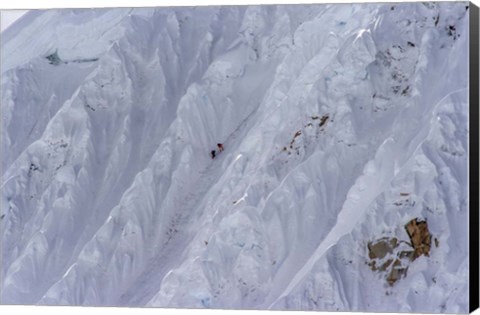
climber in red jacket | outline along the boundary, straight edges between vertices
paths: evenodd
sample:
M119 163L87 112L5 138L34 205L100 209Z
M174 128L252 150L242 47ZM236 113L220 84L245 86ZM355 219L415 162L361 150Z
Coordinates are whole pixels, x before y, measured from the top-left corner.
M223 144L219 143L218 142L217 146L219 150L219 152L221 152L225 149L224 148Z

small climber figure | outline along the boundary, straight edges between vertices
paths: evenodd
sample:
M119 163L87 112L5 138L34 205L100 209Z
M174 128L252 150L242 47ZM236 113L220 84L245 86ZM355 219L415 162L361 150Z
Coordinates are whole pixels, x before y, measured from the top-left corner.
M216 154L216 152L217 151L213 150L212 149L211 154L212 159L214 159Z
M219 152L221 152L225 149L224 148L223 144L219 143L218 142L217 146L219 150Z

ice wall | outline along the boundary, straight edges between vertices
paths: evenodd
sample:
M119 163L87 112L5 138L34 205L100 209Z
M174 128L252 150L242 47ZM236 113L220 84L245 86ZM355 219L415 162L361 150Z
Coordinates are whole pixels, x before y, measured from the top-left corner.
M31 13L19 26L11 29L2 43L2 245L1 302L9 304L102 305L368 311L464 312L468 309L467 186L468 3L354 4L90 10L57 10ZM439 244L430 255L413 262L406 277L391 287L367 266L367 242L386 235L406 238L403 225L414 217L426 218ZM227 148L213 160L208 154L220 141ZM56 52L61 61L53 65L46 57ZM406 191L410 201L399 200Z

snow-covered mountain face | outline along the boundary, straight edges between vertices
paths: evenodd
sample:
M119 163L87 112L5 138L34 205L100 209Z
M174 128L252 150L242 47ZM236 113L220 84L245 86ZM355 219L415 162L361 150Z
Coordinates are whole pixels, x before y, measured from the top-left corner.
M468 87L468 2L442 3L298 5L123 9L55 10L31 12L2 34L1 83L2 196L1 201L1 304L101 305L212 308L422 312L468 312L468 197L467 193ZM416 220L428 223L428 234L413 258L414 241L405 226ZM210 153L221 142L226 149L212 160Z

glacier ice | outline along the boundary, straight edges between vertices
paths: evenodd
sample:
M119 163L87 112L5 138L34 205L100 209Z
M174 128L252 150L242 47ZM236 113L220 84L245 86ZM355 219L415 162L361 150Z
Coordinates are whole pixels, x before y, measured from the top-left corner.
M1 84L2 100L1 298L1 304L96 305L209 308L433 312L466 312L468 308L468 144L468 2L439 3L231 6L97 9L32 11L2 34ZM411 263L407 276L391 286L368 266L367 242L387 236L408 239L403 225L415 217L427 219L431 233L438 240L429 257L423 256ZM220 141L226 148L213 161L208 154Z

